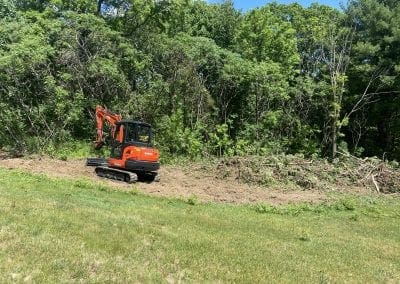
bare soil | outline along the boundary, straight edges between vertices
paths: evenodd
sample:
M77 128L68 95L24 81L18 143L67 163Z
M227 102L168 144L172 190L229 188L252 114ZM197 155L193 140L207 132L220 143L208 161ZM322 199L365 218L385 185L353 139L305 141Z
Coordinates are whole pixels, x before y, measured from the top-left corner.
M136 184L137 188L147 195L186 199L194 197L203 202L214 202L238 204L253 203L267 203L275 205L304 202L318 203L328 199L325 192L320 190L286 190L278 188L268 187L243 183L235 179L225 178L220 178L218 171L208 171L203 169L198 165L194 164L190 166L162 166L160 171L161 175L161 181L149 183L140 182ZM71 160L65 161L57 160L46 157L37 157L28 159L24 158L11 158L3 155L0 159L0 167L4 168L25 170L30 172L43 174L50 177L58 177L76 179L84 177L103 184L122 190L128 190L132 189L132 185L121 182L100 178L95 175L93 167L87 167L84 160Z

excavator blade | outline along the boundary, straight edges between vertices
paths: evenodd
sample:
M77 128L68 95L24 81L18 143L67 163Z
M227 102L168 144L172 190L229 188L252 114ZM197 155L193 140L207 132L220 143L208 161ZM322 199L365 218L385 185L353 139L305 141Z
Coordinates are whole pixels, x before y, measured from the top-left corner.
M100 166L106 166L107 164L107 159L103 158L87 158L86 165L87 166L97 167Z

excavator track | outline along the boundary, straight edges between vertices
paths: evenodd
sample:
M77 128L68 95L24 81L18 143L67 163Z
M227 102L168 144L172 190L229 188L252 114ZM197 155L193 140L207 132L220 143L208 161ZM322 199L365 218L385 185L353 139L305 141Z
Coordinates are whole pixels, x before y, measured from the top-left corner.
M123 170L112 168L105 166L95 167L95 171L98 176L111 179L122 181L129 183L135 183L138 179L138 175L135 173Z

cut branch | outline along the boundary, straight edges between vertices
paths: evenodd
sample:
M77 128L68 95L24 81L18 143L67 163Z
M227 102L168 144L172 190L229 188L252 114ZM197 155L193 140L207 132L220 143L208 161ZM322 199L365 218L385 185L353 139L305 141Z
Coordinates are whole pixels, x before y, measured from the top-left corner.
M372 177L372 180L374 184L375 188L378 193L380 193L380 191L377 181L375 180L375 176L374 175L370 176Z

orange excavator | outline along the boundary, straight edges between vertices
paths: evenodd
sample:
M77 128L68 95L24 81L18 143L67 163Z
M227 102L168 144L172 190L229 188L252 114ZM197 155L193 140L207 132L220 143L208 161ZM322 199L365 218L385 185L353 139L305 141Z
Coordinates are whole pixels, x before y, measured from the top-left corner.
M111 143L111 157L107 159L88 158L87 163L88 166L96 166L95 171L98 176L133 183L140 179L156 181L160 181L160 175L156 172L160 169L159 156L159 151L152 146L152 129L151 125L143 122L122 119L121 115L112 112L100 106L96 106L96 122L97 126L96 133L96 140L94 144L95 149L101 149L105 143L103 127L105 121L110 125Z

